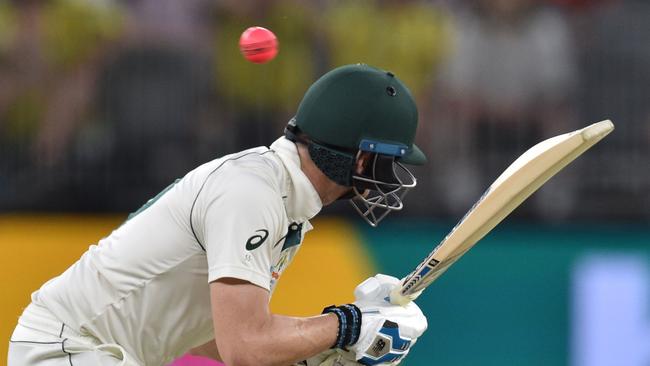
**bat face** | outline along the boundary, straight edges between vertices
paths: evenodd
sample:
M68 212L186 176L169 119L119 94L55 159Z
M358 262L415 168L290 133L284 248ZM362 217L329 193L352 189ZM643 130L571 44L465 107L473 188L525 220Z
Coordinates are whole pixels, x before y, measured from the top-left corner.
M541 142L528 150L516 160L499 176L451 231L416 269L402 280L402 286L395 289L391 295L391 303L404 304L414 299L430 284L509 214L549 179L613 130L614 126L611 121L605 120L575 131L554 137Z

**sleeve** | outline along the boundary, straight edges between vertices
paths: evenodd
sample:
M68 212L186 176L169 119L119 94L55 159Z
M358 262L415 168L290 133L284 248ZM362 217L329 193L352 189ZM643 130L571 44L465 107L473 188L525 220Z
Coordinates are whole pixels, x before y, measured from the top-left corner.
M272 253L273 245L281 238L284 209L281 196L272 186L261 177L251 174L241 174L225 183L223 179L208 179L201 195L195 216L200 223L198 236L202 238L202 242L207 254L209 281L214 281L220 278L229 277L245 280L270 291Z

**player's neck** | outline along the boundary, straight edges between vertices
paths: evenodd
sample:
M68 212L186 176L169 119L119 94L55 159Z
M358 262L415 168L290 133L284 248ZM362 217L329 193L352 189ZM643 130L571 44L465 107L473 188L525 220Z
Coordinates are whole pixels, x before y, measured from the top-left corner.
M296 144L301 163L301 169L310 181L313 186L318 193L323 205L329 205L335 201L349 190L348 188L337 184L322 173L310 158L307 148L302 144Z

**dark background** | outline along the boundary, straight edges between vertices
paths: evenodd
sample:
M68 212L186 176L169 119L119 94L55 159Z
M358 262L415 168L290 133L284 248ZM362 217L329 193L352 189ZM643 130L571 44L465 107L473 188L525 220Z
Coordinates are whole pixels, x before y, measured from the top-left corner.
M304 91L319 75L341 64L363 62L393 71L409 85L420 106L420 125L417 139L430 158L428 165L415 170L420 181L404 215L444 218L458 218L502 170L521 153L540 140L610 117L618 128L609 138L548 184L514 215L547 222L568 220L647 221L650 215L649 109L650 67L650 4L644 1L536 1L532 0L416 1L154 1L0 0L0 211L128 212L201 163L244 148L272 143L295 111ZM280 55L267 65L245 63L236 46L241 31L252 24L274 29L280 40ZM327 210L341 215L351 211L344 206Z

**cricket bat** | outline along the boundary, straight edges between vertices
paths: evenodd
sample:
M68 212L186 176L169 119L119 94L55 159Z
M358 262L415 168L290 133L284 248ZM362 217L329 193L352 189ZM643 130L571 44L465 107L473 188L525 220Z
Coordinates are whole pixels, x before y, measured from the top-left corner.
M397 286L391 293L390 299L393 304L404 305L413 300L430 284L434 281L527 198L553 176L592 146L602 139L614 129L613 123L608 119L575 131L550 138L539 143L528 150L517 159L498 177L451 231L417 267L414 271L401 280L401 286Z

